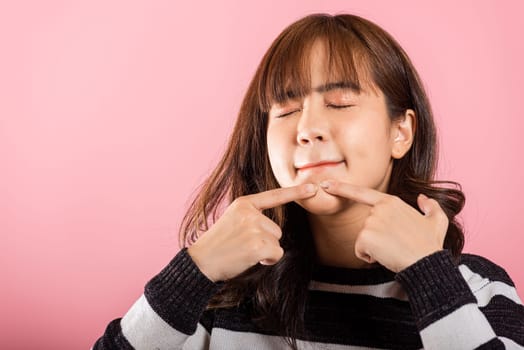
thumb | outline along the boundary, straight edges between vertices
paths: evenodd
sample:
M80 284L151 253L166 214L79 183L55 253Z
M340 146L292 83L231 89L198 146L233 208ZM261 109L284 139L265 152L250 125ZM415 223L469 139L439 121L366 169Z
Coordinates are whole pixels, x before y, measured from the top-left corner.
M435 206L439 204L434 200L431 199L424 194L420 193L417 199L417 203L419 207L424 213L427 216L429 216L434 212Z

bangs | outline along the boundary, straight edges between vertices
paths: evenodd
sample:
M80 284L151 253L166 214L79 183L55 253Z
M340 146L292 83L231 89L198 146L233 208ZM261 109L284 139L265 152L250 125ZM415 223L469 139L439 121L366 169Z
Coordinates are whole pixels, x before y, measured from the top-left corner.
M374 89L374 83L371 77L370 63L372 59L368 50L351 29L345 28L339 23L327 19L321 23L295 28L288 28L274 43L268 54L266 67L263 67L262 78L258 89L259 107L263 112L268 112L273 104L282 103L288 100L302 98L311 92L311 53L314 42L320 41L325 52L324 73L327 81L323 84L341 83L343 87L350 87L358 93L369 88Z

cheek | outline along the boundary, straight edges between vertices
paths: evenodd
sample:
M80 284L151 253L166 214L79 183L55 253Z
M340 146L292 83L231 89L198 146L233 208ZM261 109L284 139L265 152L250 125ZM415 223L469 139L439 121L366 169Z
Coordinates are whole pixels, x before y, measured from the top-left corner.
M371 125L366 125L355 126L339 136L343 143L344 155L348 161L349 170L353 180L360 181L372 180L377 177L382 177L384 171L387 167L391 159L391 148L388 137L381 128Z
M278 164L279 161L284 150L283 143L277 132L270 129L267 134L267 146L268 156L270 160L272 167Z
M270 164L274 175L278 182L282 186L290 186L290 171L294 169L289 169L289 164L292 164L291 148L285 136L282 131L269 129L267 135L267 147Z
M374 115L369 115L364 119L354 123L346 127L340 125L339 130L343 130L339 139L346 143L345 148L354 150L354 152L362 156L371 156L383 153L390 148L389 142L390 136L386 131L384 127L384 122L381 118Z

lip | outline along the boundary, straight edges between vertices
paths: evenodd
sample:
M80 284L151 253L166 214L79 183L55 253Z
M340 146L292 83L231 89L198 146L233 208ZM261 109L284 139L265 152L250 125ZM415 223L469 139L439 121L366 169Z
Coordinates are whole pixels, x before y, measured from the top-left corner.
M335 166L343 162L344 161L319 161L321 162L317 162L305 164L297 167L297 171L302 171L315 168L324 167L330 167Z

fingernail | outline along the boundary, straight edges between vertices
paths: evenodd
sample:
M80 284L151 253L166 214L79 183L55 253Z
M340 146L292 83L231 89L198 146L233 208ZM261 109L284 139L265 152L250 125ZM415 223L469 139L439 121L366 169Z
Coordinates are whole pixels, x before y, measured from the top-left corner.
M330 181L323 181L318 185L321 187L325 189L328 189L330 187L331 183Z
M428 198L425 194L421 193L420 196L424 199L428 199Z
M316 192L316 186L313 184L307 184L306 186L305 184L305 189L306 193L312 193Z

